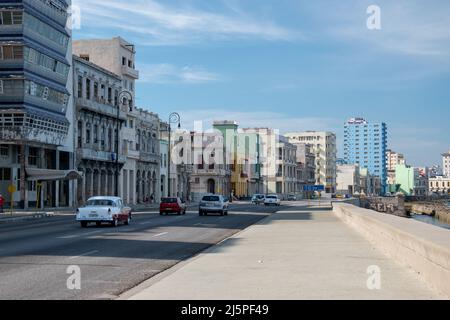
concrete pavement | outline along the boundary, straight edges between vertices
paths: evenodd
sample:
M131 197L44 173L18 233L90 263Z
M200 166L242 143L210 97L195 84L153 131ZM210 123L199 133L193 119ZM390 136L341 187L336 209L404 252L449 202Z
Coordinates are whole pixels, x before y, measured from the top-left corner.
M422 281L415 272L396 263L372 246L370 242L336 217L331 210L314 207L297 207L293 206L269 217L215 246L185 263L165 272L122 295L122 299L142 300L165 299L191 299L195 300L224 299L252 300L266 299L443 299ZM380 290L370 290L368 286L369 275L367 269L380 271L381 286Z

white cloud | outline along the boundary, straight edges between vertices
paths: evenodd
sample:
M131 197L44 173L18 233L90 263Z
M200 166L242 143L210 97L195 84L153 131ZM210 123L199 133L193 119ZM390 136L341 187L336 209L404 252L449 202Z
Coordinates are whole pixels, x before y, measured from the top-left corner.
M226 13L219 13L196 9L186 6L172 7L155 0L131 0L127 1L117 0L102 1L82 0L73 0L82 10L82 26L108 28L112 27L134 32L140 43L150 45L176 45L202 41L206 39L227 39L232 37L255 38L270 40L292 40L296 35L292 32L269 21L261 21L248 15L231 10Z
M140 81L149 83L164 84L178 83L195 84L205 83L217 81L221 79L218 74L207 71L200 67L192 66L177 67L177 66L170 64L155 64L153 65L142 65L139 67L140 73Z

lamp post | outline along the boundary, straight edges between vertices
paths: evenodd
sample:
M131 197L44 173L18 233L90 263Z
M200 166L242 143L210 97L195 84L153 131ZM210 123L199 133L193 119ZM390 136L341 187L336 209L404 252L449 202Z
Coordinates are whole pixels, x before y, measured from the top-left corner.
M168 189L167 187L168 192L167 196L170 197L171 195L171 186L170 182L171 168L171 124L178 124L178 129L182 128L181 127L181 118L179 114L175 112L174 112L169 115L169 125L168 130L169 134L168 155Z
M117 115L116 122L117 120L116 141L115 146L116 150L115 167L115 196L119 198L119 178L120 174L119 153L119 141L120 137L119 133L120 129L120 108L126 104L124 102L127 97L128 99L128 103L129 103L133 100L133 96L130 92L126 90L122 90L119 94L118 97L119 103L117 107Z

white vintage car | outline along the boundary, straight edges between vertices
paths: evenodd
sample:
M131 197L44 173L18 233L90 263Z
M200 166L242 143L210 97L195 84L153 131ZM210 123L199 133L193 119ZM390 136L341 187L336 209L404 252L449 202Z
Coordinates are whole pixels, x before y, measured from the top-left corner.
M76 220L80 223L83 228L87 227L89 223L96 223L98 227L104 222L108 223L115 227L118 226L119 222L122 222L126 225L130 224L132 216L131 208L124 206L122 199L117 197L93 197L88 200L85 206L77 209Z

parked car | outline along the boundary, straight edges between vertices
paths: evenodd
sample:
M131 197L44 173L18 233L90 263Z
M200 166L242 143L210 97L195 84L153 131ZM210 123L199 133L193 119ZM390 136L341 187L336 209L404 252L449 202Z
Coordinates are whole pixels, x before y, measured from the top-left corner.
M173 197L169 197L171 198L163 198L161 199L160 208L160 215L167 215L170 213L176 213L179 215L183 214L184 215L186 214L187 208L186 204L179 198Z
M268 206L270 205L281 206L281 201L278 195L269 195L265 197L264 205Z
M251 200L253 204L259 205L264 203L265 199L265 195L263 194L255 194L254 196L253 194L252 200Z
M87 201L85 206L77 209L76 220L80 223L83 228L87 227L89 223L96 223L97 227L104 223L108 223L115 227L121 222L126 225L130 224L132 217L132 212L131 208L125 206L122 199L118 197L92 197Z
M297 201L297 196L292 194L290 195L288 195L288 201Z
M229 202L227 202L224 196L218 195L208 195L203 197L199 205L199 214L200 216L204 216L208 214L209 213L219 213L223 216L228 214L229 206Z

